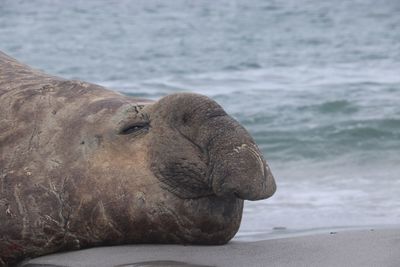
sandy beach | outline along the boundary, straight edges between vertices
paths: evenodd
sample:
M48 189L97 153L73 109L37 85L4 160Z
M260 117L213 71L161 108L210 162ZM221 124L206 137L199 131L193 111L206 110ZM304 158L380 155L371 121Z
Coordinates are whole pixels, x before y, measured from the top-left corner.
M365 230L330 232L306 236L274 239L262 241L250 242L233 241L223 246L187 246L165 245L135 245L108 247L103 247L46 256L27 261L20 266L28 267L49 266L69 266L73 267L88 266L175 266L278 266L400 266L400 228L395 229Z

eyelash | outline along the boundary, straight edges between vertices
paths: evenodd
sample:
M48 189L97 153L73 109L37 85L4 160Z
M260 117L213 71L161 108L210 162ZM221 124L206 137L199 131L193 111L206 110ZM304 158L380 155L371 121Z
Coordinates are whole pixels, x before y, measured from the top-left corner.
M138 124L130 125L128 126L123 128L119 133L119 134L124 135L132 134L133 133L144 130L148 130L150 126L149 125L148 123L140 123L142 124Z

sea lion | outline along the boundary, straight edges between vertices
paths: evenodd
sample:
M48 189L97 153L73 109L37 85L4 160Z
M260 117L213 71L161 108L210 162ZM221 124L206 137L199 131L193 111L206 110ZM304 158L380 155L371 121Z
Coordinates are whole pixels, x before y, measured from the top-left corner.
M256 200L270 197L276 190L274 179L268 166L250 134L214 101L205 96L189 93L170 94L157 102L129 97L93 84L54 77L33 69L0 52L0 265L9 265L28 257L34 257L55 252L96 246L136 243L217 244L224 244L232 238L239 228L244 200Z

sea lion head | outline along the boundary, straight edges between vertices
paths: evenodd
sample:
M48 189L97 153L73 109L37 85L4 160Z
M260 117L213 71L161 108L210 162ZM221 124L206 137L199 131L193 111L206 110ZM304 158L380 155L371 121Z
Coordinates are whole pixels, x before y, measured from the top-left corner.
M86 157L89 163L90 183L93 187L84 186L80 195L92 195L101 190L101 201L114 204L98 208L103 214L128 242L194 243L199 244L223 244L230 240L239 228L244 200L256 200L268 198L275 192L276 186L271 171L254 141L247 131L236 121L225 112L222 107L208 97L190 93L180 93L167 96L156 102L130 102L122 104L112 112L97 112L94 119L85 129Z

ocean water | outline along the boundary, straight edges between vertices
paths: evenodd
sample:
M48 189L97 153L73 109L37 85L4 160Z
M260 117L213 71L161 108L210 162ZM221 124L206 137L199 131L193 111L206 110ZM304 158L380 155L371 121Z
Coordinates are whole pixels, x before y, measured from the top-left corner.
M261 239L313 230L400 225L400 0L347 0L329 1L307 0L265 0L139 1L62 1L48 0L28 1L0 0L0 49L26 63L56 75L98 83L130 95L156 99L174 92L195 92L207 95L216 100L251 132L262 150L276 178L279 190L272 198L264 201L246 202L243 221L236 240Z

